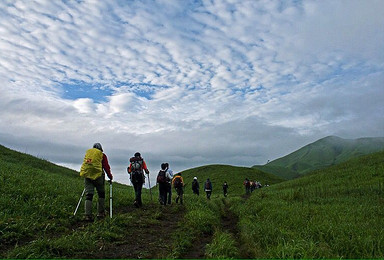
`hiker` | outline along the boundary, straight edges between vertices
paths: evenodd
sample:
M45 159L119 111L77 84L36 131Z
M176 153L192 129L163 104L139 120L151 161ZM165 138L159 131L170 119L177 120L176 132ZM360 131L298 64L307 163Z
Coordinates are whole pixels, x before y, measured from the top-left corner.
M162 163L161 165L161 169L158 174L157 177L157 182L159 185L159 192L160 200L159 198L160 204L165 205L167 204L167 198L168 188L168 184L171 179L171 178L167 170L167 165L166 163Z
M199 183L197 179L197 177L194 177L193 181L192 182L192 188L193 194L195 194L199 196Z
M207 178L207 179L204 186L205 188L206 196L208 200L209 198L209 201L212 193L212 184L209 178Z
M227 197L228 193L228 185L226 181L225 181L223 185L223 189L224 197Z
M107 156L103 152L102 147L100 143L95 143L92 148L87 150L81 168L80 172L80 176L85 178L84 184L85 188L85 215L84 219L87 221L93 221L92 210L92 203L95 187L98 194L97 212L98 210L97 218L105 218L105 172L111 182L113 178Z
M166 193L168 202L167 200L168 205L169 204L171 204L172 194L172 180L174 175L172 170L169 167L169 163L165 163L167 168L167 174L169 174L170 179L168 180L167 178L167 191Z
M256 181L252 181L251 179L250 184L250 188L251 194L257 187L257 182Z
M181 173L176 173L172 181L172 184L176 191L177 194L176 201L177 204L180 199L180 204L183 204L183 188L184 184L183 179L181 175Z
M149 179L149 171L146 164L144 160L139 152L136 152L133 157L130 158L130 164L128 168L127 169L128 174L130 174L130 179L132 184L133 184L135 192L135 197L134 206L137 207L141 207L142 205L141 195L142 191L142 187L145 182L145 178L144 171L148 176Z
M250 182L248 178L246 178L244 182L243 183L243 184L245 187L246 194L250 194Z

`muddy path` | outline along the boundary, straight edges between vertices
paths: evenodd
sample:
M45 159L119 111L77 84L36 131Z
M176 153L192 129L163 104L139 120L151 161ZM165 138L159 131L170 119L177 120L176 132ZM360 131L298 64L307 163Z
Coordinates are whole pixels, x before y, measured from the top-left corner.
M177 231L179 225L179 221L183 219L185 212L185 207L177 204L172 204L171 206L161 207L150 205L146 205L141 208L126 208L118 210L123 219L127 220L118 226L122 226L121 233L122 237L115 241L109 242L100 241L98 245L99 249L97 252L84 253L75 257L77 258L114 259L132 258L137 259L145 258L149 259L160 258L166 258L172 250L173 238L172 234Z

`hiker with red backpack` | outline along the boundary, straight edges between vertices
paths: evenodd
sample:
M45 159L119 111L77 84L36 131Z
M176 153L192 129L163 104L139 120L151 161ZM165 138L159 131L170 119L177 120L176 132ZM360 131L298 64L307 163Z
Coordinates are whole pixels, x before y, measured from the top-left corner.
M181 175L181 173L176 173L172 181L172 185L175 189L177 194L176 201L177 204L180 199L180 204L183 204L183 190L184 184L183 179Z
M135 192L135 197L134 206L137 207L141 207L142 205L141 192L142 194L142 187L145 182L145 178L144 171L148 176L148 180L149 178L149 171L146 164L144 160L139 152L136 152L133 157L130 158L130 164L127 169L127 171L130 176L131 183L133 184Z
M160 199L159 197L160 204L164 205L164 207L167 203L168 184L170 180L171 182L171 177L168 171L167 165L166 163L162 163L161 165L161 169L158 174L157 177L157 182L159 185L159 191Z
M210 199L212 192L212 183L208 177L205 183L205 190L207 199L210 200Z
M84 182L85 188L84 187L85 197L85 221L93 221L92 210L92 202L94 194L95 187L98 194L97 212L98 210L97 218L105 218L105 172L107 175L111 182L113 178L110 167L107 157L103 152L102 147L100 143L95 143L92 148L87 150L81 168L80 172L80 176L85 178Z
M246 194L250 194L251 183L250 182L248 178L246 178L243 183L243 184L245 187Z

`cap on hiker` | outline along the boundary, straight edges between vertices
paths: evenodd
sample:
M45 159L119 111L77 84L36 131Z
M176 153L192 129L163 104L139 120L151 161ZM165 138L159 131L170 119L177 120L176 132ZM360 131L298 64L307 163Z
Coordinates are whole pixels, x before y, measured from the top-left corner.
M93 148L100 149L98 150L103 151L102 147L100 143L95 143L93 146Z
M197 177L194 177L194 180L197 180Z

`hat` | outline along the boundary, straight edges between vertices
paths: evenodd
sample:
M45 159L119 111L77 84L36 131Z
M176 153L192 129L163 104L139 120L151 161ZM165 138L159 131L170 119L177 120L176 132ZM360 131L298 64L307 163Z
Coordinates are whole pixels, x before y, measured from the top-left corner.
M197 177L192 178L195 180L197 180Z
M93 146L93 148L95 148L101 151L103 151L102 147L100 143L95 143Z

